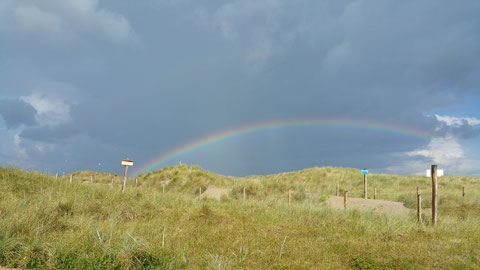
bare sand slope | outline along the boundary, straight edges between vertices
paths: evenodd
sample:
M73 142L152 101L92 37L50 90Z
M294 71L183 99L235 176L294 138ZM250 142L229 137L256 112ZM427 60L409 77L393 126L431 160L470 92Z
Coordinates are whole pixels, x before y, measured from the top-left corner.
M412 211L404 206L403 203L390 201L380 200L367 199L357 198L348 198L347 208L353 209L366 210L372 210L376 212L393 214L408 215ZM344 197L336 196L330 196L326 201L326 203L329 207L336 208L344 209Z
M228 191L229 193L231 189L215 187L216 186L209 186L205 192L201 195L202 198L206 197L207 198L212 198L219 199L223 196L221 195L228 195Z

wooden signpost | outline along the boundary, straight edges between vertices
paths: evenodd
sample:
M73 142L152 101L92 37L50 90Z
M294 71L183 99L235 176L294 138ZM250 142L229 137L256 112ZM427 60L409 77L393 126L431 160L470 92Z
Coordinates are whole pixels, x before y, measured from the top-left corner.
M432 188L432 224L434 227L437 223L437 192L438 188L437 175L437 165L431 165Z
M125 191L127 179L127 171L129 166L133 166L133 161L128 159L123 159L121 163L124 167L124 179L122 189L122 193L126 192Z
M366 200L367 196L367 177L368 171L365 167L365 169L361 171L364 176L364 185L363 198L365 198Z

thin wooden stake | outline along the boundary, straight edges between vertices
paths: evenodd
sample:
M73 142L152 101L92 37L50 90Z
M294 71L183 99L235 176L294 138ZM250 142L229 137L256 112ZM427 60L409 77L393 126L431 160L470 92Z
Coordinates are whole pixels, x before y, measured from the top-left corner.
M465 191L465 187L462 187L462 197L465 197L466 193Z
M111 185L113 188L114 184L114 179L112 177L111 181Z
M339 196L339 184L337 181L336 190L336 196Z
M162 183L162 194L166 193L165 192L165 183Z
M289 190L288 193L288 203L290 206L291 202L291 190Z
M438 188L437 175L437 165L431 165L432 186L432 224L434 227L437 223L437 192Z
M199 190L199 199L201 199L202 189L202 187L200 187Z
M91 183L92 185L93 183L93 176L90 177Z
M247 200L246 199L246 189L247 188L243 187L243 201Z
M165 246L165 227L162 233L162 248L166 247Z
M418 185L416 189L417 191L417 196L420 194L419 191Z
M417 218L419 223L423 222L422 221L421 213L422 209L422 207L421 194L418 194L417 197Z
M55 180L58 180L58 171L55 176Z
M365 172L364 177L364 187L363 198L365 198L366 200L367 196L367 175Z
M72 180L74 179L72 179L73 177L71 173L70 178L70 184L72 184Z
M348 197L348 191L345 191L344 194L344 209L347 209Z
M135 181L135 188L137 188L138 184L138 178L136 178Z
M374 188L374 200L376 200L376 195L377 191L376 193L376 188Z

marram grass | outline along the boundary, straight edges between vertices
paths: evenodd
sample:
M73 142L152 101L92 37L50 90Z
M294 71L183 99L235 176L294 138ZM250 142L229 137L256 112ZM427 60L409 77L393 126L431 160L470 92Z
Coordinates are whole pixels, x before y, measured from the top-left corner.
M121 177L96 173L94 184L90 183L90 171L74 174L73 183L69 185L69 176L59 178L7 168L0 168L0 265L21 268L72 269L480 269L480 179L472 177L447 177L439 179L439 223L434 229L429 222L430 179L418 176L369 175L369 195L376 186L378 199L401 201L409 208L414 208L417 185L423 195L425 223L418 225L414 214L403 216L376 213L368 211L329 209L323 201L330 195L334 195L336 182L353 197L361 197L363 185L362 176L357 170L325 167L275 175L238 178L218 175L195 166L178 165L139 176L137 188L133 178L129 179L126 192L121 194ZM200 185L205 189L211 186L227 188L231 191L220 200L197 198ZM289 189L293 191L292 205L288 205L287 195ZM246 190L247 200L243 202L243 186ZM462 197L462 187L466 187L466 196ZM166 192L162 195L162 182ZM115 180L111 187L111 177Z

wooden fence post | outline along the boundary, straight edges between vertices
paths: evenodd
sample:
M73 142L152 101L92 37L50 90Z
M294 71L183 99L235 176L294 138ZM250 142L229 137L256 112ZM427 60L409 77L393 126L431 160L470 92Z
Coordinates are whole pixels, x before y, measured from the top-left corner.
M90 177L91 183L92 185L93 183L93 176Z
M419 223L423 222L422 221L421 213L422 209L422 207L421 194L418 194L417 197L417 218Z
M166 193L165 192L165 183L162 183L162 194Z
M70 178L70 184L72 184L72 180L74 179L72 179L73 177L71 173Z
M376 193L376 188L374 188L374 200L376 200L376 195L377 191Z
M288 193L288 203L290 206L291 202L291 190L289 190Z
M114 180L115 179L111 178L111 185L113 188L114 184Z
M344 209L348 208L347 207L348 199L348 191L345 191L344 194Z
M462 187L462 197L465 197L466 193L465 191L465 187Z
M339 184L337 181L336 190L336 196L339 196Z
M136 178L135 181L135 188L137 188L138 184L138 178Z
M420 194L419 191L418 185L416 188L417 192L417 196Z
M364 187L363 198L366 199L367 197L367 175L365 172L364 177Z
M432 188L432 224L434 227L437 223L437 192L438 188L437 175L437 165L431 165Z
M199 190L199 199L201 199L202 189L202 187L200 187Z
M58 180L58 171L55 176L55 180Z
M247 200L246 199L246 189L247 188L243 187L243 201Z

